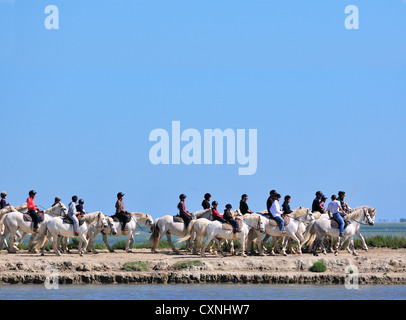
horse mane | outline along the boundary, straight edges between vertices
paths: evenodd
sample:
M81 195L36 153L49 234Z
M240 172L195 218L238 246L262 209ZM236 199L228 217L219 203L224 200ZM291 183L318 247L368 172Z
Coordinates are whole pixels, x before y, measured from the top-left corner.
M307 208L300 207L295 209L289 214L287 215L294 218L297 219L308 213L309 209Z
M149 219L147 218L152 217L148 214L137 212L132 212L131 215L139 216L139 218L144 218Z
M353 210L353 211L345 216L347 220L348 219L356 219L364 213L364 209L366 208L360 207Z
M205 209L194 212L193 215L194 216L197 218L198 218L209 210L211 210L210 207L209 209Z

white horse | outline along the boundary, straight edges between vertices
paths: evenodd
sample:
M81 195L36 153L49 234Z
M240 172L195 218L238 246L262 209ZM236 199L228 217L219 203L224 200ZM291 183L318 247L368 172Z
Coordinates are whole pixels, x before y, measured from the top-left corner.
M179 250L175 248L174 244L172 242L171 235L180 236L184 236L187 230L185 227L183 222L173 222L174 217L171 215L166 215L158 219L157 218L151 228L152 234L149 240L153 243L151 250L154 254L161 238L165 235L172 249L175 253L179 253ZM207 210L202 210L192 213L192 220L204 218L209 219L211 216L211 209L205 209ZM189 239L187 242L187 248L191 247Z
M210 242L210 241L214 239L221 253L224 255L223 251L218 240L218 238L239 240L241 247L241 256L246 257L245 251L245 247L246 239L250 230L254 228L258 229L261 233L265 233L265 226L263 220L259 215L247 214L243 216L242 215L240 223L242 223L240 232L234 234L232 230L224 230L221 222L217 221L213 221L208 224L206 229L207 231L207 238L201 252L201 257L206 257L205 251Z
M34 233L33 230L34 223L31 221L25 221L24 216L21 212L13 211L8 213L4 221L5 227L5 231L1 237L0 243L4 242L7 235L11 235L9 238L10 242L8 250L11 253L16 253L16 250L14 246L16 232L19 230L23 231L25 233ZM64 216L67 214L68 210L63 203L58 203L58 204L42 212L44 218L43 222L40 223L38 227L38 232L39 238L42 238L46 231L46 225L49 220L56 216Z
M302 226L310 223L314 219L312 213L310 209L300 207L295 209L289 214L290 221L288 225L284 227L286 233L283 239L282 244L282 252L285 257L287 255L286 250L289 238L297 243L298 253L301 254L301 239L303 239L300 235L300 231L304 231L303 230ZM271 226L268 221L266 224L266 236L262 242L261 247L263 247L271 235L275 239L283 236L278 226ZM276 239L271 250L271 255L275 255L274 249L277 243Z
M58 244L58 236L65 237L74 237L74 231L73 224L63 222L61 218L57 217L49 220L46 225L46 229L49 237L52 237L54 244L54 248L57 255L59 256L61 255ZM81 226L78 226L79 240L79 245L78 252L81 257L83 253L82 247L85 242L85 249L88 244L86 237L86 235L89 230L90 226L95 224L104 226L102 227L107 229L108 224L106 219L102 212L98 211L91 213L87 214L80 220L85 220ZM46 236L41 245L42 249L42 255L44 255L44 250L45 246Z
M5 229L4 220L9 212L14 211L24 212L27 211L27 205L26 203L22 205L17 207L9 206L4 207L6 208L0 209L0 235L4 233ZM21 242L22 237L18 230L16 232L16 237L20 238L19 242ZM8 251L8 247L6 239L4 237L4 244L7 249ZM16 241L14 244L15 250L19 250L17 246L18 244ZM4 245L0 244L2 246Z
M137 228L144 224L149 228L153 225L153 221L152 217L148 214L133 212L131 215L131 220L126 224L126 228L125 235L127 235L126 245L125 248L126 252L132 252L131 247L134 241L133 235ZM95 249L95 243L94 238L100 231L102 234L103 241L110 252L115 252L110 246L107 240L107 235L115 236L119 236L123 235L121 226L121 222L117 221L113 221L112 217L107 217L111 220L107 228L102 230L98 229L94 226L90 229L94 229L89 232L90 235L89 242L87 249L92 249L93 253L98 253Z
M315 233L312 234L308 233L306 238L302 242L302 247L305 243L306 244L308 248L312 248L316 235ZM354 212L359 209L364 209L368 210L368 211L371 216L375 216L376 212L376 209L369 206L361 206L351 210L351 213ZM355 235L361 240L363 249L367 252L369 250L365 240L359 229L357 229ZM313 217L316 219L324 219L329 220L330 218L328 214L327 213L323 214L322 214L318 212L313 212ZM333 245L334 236L329 236L330 238L330 246L328 250L328 252L334 252ZM348 241L347 244L346 249L348 253L352 253L351 249L350 248L350 241Z
M359 233L360 226L365 222L369 225L373 227L376 213L376 209L368 207L360 207L345 216L345 219L351 223L343 230L343 237L339 239L335 251L336 256L346 240L348 240L352 248L352 253L355 257L357 254L354 245L353 238L355 234ZM309 239L311 235L315 234L316 238L312 246L313 255L317 256L317 244L321 245L323 254L326 254L326 249L323 242L324 238L328 235L334 237L339 237L339 228L331 226L331 219L320 218L320 219L315 220L310 224L308 229L305 233L305 242Z
M201 218L203 219L192 220L187 229L182 239L178 239L178 243L188 240L190 238L192 242L193 250L192 254L198 254L198 248L202 243L205 236L207 236L207 225L212 221L212 215L208 219ZM233 216L238 217L242 215L239 209L232 211ZM230 241L230 251L233 255L234 251L234 245L233 241ZM210 246L210 252L212 252L212 246ZM224 241L227 242L226 238Z

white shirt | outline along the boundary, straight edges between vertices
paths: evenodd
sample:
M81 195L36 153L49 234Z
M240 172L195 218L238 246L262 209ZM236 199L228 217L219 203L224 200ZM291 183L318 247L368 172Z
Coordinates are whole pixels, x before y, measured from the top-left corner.
M75 216L76 218L77 213L78 215L75 204L76 203L70 202L68 206L68 215L71 216Z
M338 200L333 200L335 201L332 201L328 204L327 211L329 211L334 214L334 213L338 213L340 212L339 208L341 204L340 203Z
M278 200L275 200L272 205L270 209L271 214L275 217L279 216L280 217L283 212L281 211L280 206Z

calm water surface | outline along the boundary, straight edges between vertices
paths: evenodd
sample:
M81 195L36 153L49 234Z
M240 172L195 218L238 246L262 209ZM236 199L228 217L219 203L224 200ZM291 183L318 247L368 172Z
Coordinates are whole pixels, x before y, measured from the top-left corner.
M251 285L247 284L201 285L149 285L87 285L83 286L73 285L62 285L56 290L48 290L42 285L6 285L0 286L0 299L20 300L37 299L92 300L96 299L127 300L180 300L184 299L195 300L220 300L224 299L243 300L278 299L289 300L311 300L315 299L326 300L334 299L345 300L406 300L406 286L360 286L358 290L348 290L342 285Z

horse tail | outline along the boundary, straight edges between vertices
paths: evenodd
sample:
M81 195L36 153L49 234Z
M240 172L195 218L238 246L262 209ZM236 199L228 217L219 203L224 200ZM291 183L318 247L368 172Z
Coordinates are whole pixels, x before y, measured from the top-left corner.
M151 227L151 235L149 239L149 242L152 243L154 249L158 246L160 238L160 231L158 225L158 223L159 219L157 219L153 225Z
M191 220L189 224L187 229L186 230L185 236L177 240L178 245L181 242L188 240L191 236L191 232L193 227L196 220Z
M315 235L314 226L315 221L312 221L306 230L303 235L303 239L304 238L301 244L302 247L308 242L310 238L315 238L311 236ZM312 239L312 243L314 240L315 239Z

